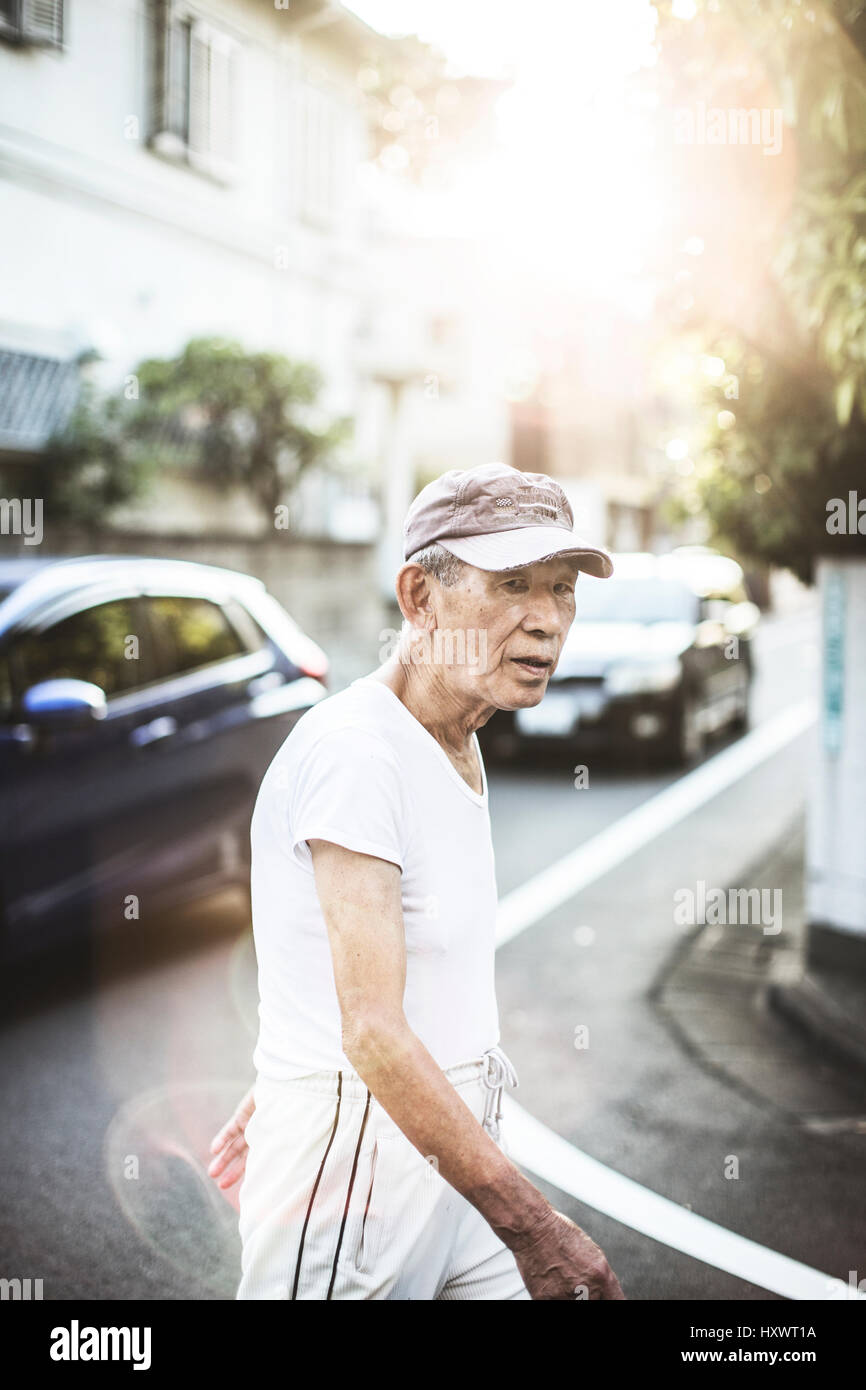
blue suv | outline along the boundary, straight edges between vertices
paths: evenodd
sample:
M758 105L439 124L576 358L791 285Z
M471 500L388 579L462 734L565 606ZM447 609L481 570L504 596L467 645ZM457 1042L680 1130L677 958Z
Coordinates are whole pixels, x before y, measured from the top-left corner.
M327 694L328 661L259 580L233 571L184 561L98 555L72 559L9 559L0 561L0 956L15 960L69 936L81 918L91 921L97 903L110 922L146 916L230 884L248 886L250 817L261 776L300 714Z

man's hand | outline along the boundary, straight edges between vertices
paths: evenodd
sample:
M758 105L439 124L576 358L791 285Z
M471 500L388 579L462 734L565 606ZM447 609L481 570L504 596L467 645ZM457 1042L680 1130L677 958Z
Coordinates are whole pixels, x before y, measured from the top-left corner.
M582 1299L593 1301L626 1300L621 1287L603 1252L583 1230L560 1212L551 1209L529 1233L509 1242L525 1284L533 1300L569 1300Z
M208 1175L216 1181L219 1188L226 1190L241 1180L245 1171L248 1148L245 1138L246 1127L255 1108L254 1087L241 1100L232 1116L214 1137L210 1146L210 1152L215 1155L208 1168Z

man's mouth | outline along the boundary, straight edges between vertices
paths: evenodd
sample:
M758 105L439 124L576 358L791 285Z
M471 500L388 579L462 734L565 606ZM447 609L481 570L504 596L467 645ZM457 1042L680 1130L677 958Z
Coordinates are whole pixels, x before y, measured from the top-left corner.
M552 669L553 663L551 659L547 659L531 656L520 656L522 657L511 658L511 661L519 666L523 669L538 675L542 675L547 673Z

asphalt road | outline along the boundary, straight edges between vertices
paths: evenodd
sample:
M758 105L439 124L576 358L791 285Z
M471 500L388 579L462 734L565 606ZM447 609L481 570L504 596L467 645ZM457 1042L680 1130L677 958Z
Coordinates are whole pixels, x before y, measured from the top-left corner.
M721 886L756 882L784 831L795 837L807 787L809 735L804 736L501 949L497 966L503 1044L521 1076L517 1098L525 1109L600 1162L725 1227L844 1281L865 1262L866 1202L862 1180L866 1143L864 1083L792 1039L757 1059L754 1086L687 1047L657 1004L658 987L683 953L683 932L672 922L672 894L699 879ZM0 1142L1 1276L42 1279L45 1299L209 1299L234 1297L239 1255L235 1209L205 1176L208 1140L250 1082L256 1022L255 966L250 933L230 899L202 905L179 922L154 923L134 938L117 934L82 956L69 976L42 979L36 997L23 1003L0 1036L0 1087L4 1120ZM602 762L590 764L590 787L575 790L570 758L541 770L490 771L491 806L500 893L504 895L667 785L676 774L633 773ZM775 1299L765 1288L716 1269L711 1258L694 1260L542 1184L549 1197L603 1245L630 1299ZM815 625L799 619L766 626L759 643L754 722L764 721L817 687ZM791 1099L799 1075L820 1088L828 1125L816 1128ZM590 1047L574 1047L578 1026L589 1028ZM735 1156L740 1177L724 1177Z

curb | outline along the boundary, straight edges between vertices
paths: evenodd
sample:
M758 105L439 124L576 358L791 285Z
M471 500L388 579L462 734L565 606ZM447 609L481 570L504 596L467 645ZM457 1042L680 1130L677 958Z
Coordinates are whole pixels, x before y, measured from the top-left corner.
M866 1029L843 1009L815 977L807 973L791 984L769 983L766 994L769 1005L779 1014L796 1025L838 1057L866 1072Z
M832 1111L835 1118L862 1116L866 1078L866 1029L860 1021L860 1002L847 977L840 976L835 989L833 972L805 968L806 925L803 907L803 813L798 811L775 846L740 877L741 882L783 885L788 909L785 934L766 938L756 927L702 925L665 963L649 996L674 1030L680 1044L704 1067L744 1093L809 1126Z

